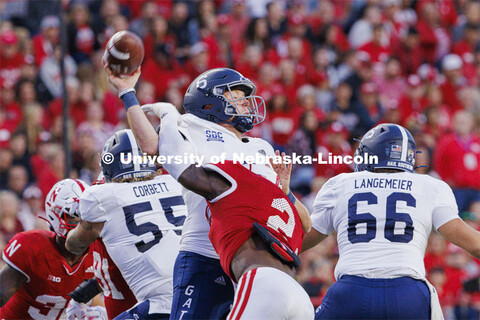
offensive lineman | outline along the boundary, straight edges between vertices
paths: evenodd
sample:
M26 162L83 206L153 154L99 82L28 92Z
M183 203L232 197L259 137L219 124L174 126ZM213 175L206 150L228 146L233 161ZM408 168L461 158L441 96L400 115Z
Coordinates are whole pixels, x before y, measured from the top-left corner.
M44 230L32 230L19 233L12 238L3 252L2 258L7 263L0 272L0 318L5 319L59 319L71 298L67 295L84 280L93 277L92 255L88 247L74 255L65 249L65 238L78 222L76 211L78 200L88 186L83 181L75 179L65 179L56 183L52 188L46 198L45 205L46 216L53 232Z
M72 298L66 311L68 319L82 319L88 314L92 314L92 312L87 312L88 308L85 304L102 291L106 315L110 319L114 318L124 311L134 306L137 302L135 296L125 281L120 271L111 258L102 240L98 239L89 247L93 256L93 265L95 277L85 281L69 294ZM105 179L101 171L98 178L91 185L99 185L105 183Z
M168 175L154 176L155 168L153 163L135 163L123 164L119 159L129 154L134 157L142 154L131 130L122 130L115 133L106 143L103 149L101 167L107 183L89 188L80 199L79 210L82 221L68 236L66 244L67 249L74 253L82 251L100 236L110 256L120 270L127 284L141 303L119 315L116 319L168 319L170 314L173 288L172 284L173 264L178 253L180 237L176 234L181 230L186 212L186 207L180 192L180 185ZM105 157L108 152L112 158Z
M192 82L184 97L184 107L187 114L181 116L180 131L190 145L189 153L205 157L204 162L211 162L212 157L221 156L232 161L235 153L247 156L275 156L272 146L262 139L242 137L243 133L247 132L265 119L265 104L263 98L255 95L256 89L255 85L235 70L224 68L218 68L204 72ZM183 193L189 211L182 235L180 252L175 263L174 278L174 296L171 319L218 319L228 313L233 300L233 286L220 264L219 259L208 237L209 225L205 218L207 203L203 197L183 188ZM136 136L143 151L152 155L158 154L158 136L145 116L136 99L134 87L140 75L140 67L132 76L119 78L112 75L107 64L106 69L110 83L116 88L126 107L129 124ZM293 199L294 197L289 188L290 174L282 183L282 190ZM246 110L239 110L240 100ZM160 114L152 110L159 118Z
M340 257L335 269L336 281L328 291L316 313L316 319L443 319L436 291L426 280L423 260L427 242L433 226L447 240L464 249L480 259L480 234L461 220L458 215L458 209L451 188L444 182L426 175L414 174L415 141L407 129L395 124L381 124L367 132L359 144L356 155L374 155L378 157L378 164L357 164L354 173L343 173L329 180L322 188L315 199L312 217L313 229L305 238L303 249L311 248L336 230Z

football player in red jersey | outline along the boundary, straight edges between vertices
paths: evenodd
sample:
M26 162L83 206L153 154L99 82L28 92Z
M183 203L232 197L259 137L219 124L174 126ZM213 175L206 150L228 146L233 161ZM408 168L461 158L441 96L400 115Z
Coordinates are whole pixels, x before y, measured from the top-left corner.
M2 319L59 319L70 300L68 293L75 289L83 280L93 277L92 256L89 250L79 255L74 255L65 249L65 241L67 233L74 228L79 219L74 215L78 205L78 200L87 186L84 182L76 179L65 179L56 183L49 193L46 198L45 211L53 232L42 230L32 230L19 233L12 238L3 252L2 258L7 263L0 272L0 315Z
M295 269L300 264L297 255L301 248L304 234L312 227L307 209L303 210L302 206L288 190L288 186L283 190L275 186L276 174L272 168L262 164L243 165L229 160L219 164L207 164L202 167L194 164L173 162L164 164L165 169L186 188L201 195L207 200L211 214L207 217L211 223L209 237L220 258L222 267L232 280L238 283L233 306L227 319L273 318L278 319L313 319L314 315L313 307L307 293L294 279ZM159 154L168 157L188 154L189 147L178 129L178 112L172 104L158 103L147 108L162 118L161 128L159 136ZM289 182L290 168L284 165L276 165L275 170L284 181ZM249 102L245 99L235 102L242 107ZM241 94L232 90L231 95Z

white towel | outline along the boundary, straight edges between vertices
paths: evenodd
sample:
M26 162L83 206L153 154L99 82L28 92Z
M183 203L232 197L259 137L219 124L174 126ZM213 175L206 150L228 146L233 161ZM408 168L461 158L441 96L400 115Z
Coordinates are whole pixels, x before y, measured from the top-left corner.
M437 291L433 285L428 282L429 281L425 279L422 281L424 281L429 289L431 300L430 298L431 316L431 320L444 320L444 319Z

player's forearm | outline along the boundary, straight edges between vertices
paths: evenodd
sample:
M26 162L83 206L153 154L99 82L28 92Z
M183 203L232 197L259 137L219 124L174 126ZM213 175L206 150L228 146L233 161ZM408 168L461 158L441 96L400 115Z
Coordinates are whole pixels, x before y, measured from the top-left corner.
M310 232L306 234L303 240L302 247L302 252L303 252L315 246L328 237L328 235L323 234L316 230L317 229L312 228Z
M10 299L15 293L27 280L27 279L23 274L9 266L6 263L0 272L0 307L3 307Z
M150 155L158 155L158 141L159 137L152 125L139 105L134 105L136 106L129 107L127 111L127 119L130 127L135 136L141 150L146 153Z
M104 222L93 223L83 220L76 226L76 228L70 231L67 236L66 245L67 250L77 255L84 253L87 249L91 243L92 243L99 237L103 227Z
M65 246L67 250L76 255L79 255L84 253L90 244L80 240L77 229L75 229L69 232Z
M296 208L302 223L302 226L305 233L309 233L312 228L312 223L308 209L297 199L296 198L295 204L295 208Z

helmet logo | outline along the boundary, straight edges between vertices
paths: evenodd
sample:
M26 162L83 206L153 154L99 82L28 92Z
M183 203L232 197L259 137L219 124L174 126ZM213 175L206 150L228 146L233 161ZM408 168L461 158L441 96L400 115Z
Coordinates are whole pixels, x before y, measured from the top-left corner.
M60 187L58 187L54 189L50 197L50 201L53 202L55 202L57 196L60 190Z
M365 134L364 139L368 139L372 137L373 136L375 132L375 128L369 131Z
M206 74L199 79L198 80L196 85L197 89L203 89L207 87L207 82L206 78L207 76Z
M409 148L407 156L407 161L409 162L413 162L414 158L414 152L411 148L410 150Z
M400 159L401 157L402 150L402 146L395 144L391 146L390 155L391 158Z

